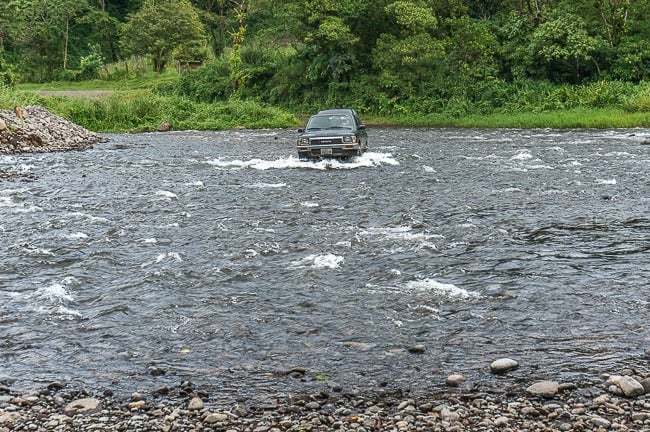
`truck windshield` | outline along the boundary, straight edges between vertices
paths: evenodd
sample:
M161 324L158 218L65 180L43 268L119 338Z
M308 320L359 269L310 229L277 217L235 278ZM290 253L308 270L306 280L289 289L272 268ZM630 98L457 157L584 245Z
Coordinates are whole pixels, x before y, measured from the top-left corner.
M346 129L353 130L353 121L351 117L346 115L320 115L314 116L309 120L306 130L340 129Z

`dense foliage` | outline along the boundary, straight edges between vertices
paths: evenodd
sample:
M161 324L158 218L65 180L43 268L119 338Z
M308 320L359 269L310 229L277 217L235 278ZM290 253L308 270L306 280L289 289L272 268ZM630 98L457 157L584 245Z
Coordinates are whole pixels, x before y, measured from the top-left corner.
M133 54L148 59L151 68L161 73L167 65L189 65L179 79L158 89L160 94L178 94L204 103L236 97L308 110L318 105L353 105L360 110L379 114L440 113L455 115L501 111L566 109L617 105L638 111L647 105L650 93L642 82L650 76L650 0L149 0L1 0L0 5L0 81L45 81L55 79L87 79L103 75L129 74Z

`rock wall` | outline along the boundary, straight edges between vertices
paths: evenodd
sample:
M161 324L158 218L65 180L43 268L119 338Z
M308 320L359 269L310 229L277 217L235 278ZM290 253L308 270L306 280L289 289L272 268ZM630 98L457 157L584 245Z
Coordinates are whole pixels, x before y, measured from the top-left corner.
M84 150L103 140L100 136L51 113L42 107L34 106L23 109L19 107L12 111L0 110L0 154L8 154L38 152L49 152L75 150Z

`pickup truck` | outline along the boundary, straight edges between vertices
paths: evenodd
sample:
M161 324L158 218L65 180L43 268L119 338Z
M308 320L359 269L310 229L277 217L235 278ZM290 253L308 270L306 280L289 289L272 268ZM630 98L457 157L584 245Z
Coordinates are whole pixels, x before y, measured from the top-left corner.
M368 138L366 128L355 111L351 109L333 109L319 112L310 118L305 128L297 130L300 134L297 141L298 156L302 160L310 160L328 158L346 159L361 155L368 150Z

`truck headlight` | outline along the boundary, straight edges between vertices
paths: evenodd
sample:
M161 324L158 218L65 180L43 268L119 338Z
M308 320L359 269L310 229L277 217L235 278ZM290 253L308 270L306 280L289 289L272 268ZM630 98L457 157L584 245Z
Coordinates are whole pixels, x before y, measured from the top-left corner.
M309 139L307 138L301 138L299 141L299 145L304 145L302 146L309 145Z
M356 141L356 136L345 136L344 139L344 143L355 143Z

